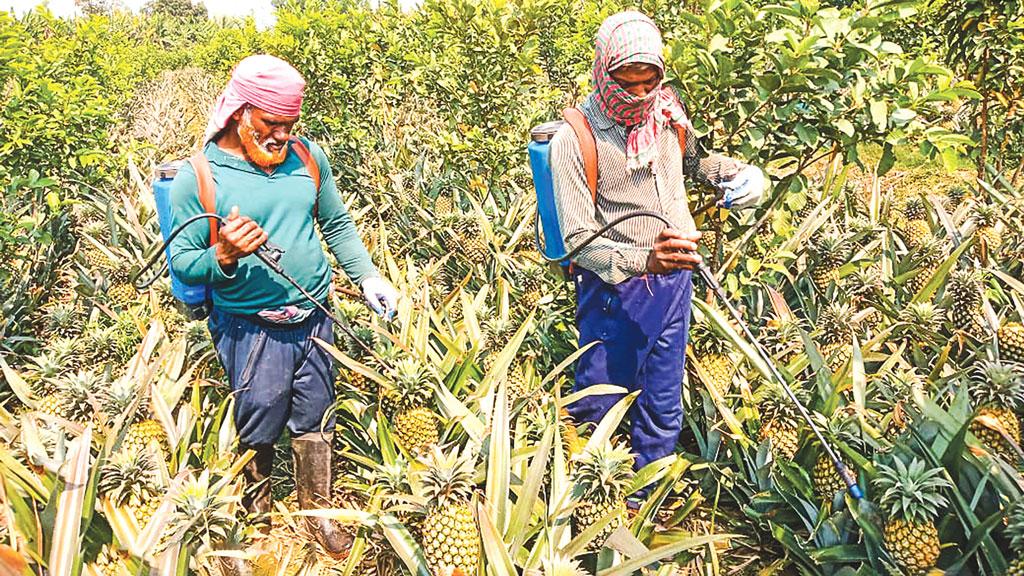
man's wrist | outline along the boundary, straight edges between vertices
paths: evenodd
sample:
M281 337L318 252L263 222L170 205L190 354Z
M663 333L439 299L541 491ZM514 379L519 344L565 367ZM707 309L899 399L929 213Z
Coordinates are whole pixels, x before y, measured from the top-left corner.
M215 249L216 260L222 271L229 276L233 274L236 270L238 261L237 258L230 257L222 253L220 245L218 244Z

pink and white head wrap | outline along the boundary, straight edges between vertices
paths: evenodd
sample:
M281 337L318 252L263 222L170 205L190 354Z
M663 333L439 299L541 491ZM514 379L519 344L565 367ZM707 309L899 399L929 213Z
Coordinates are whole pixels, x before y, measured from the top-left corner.
M648 16L636 11L624 11L608 17L601 25L596 37L593 76L599 106L606 115L617 123L631 128L626 143L627 169L634 170L651 165L657 154L657 137L667 124L682 129L688 123L682 106L673 90L663 84L642 98L634 96L620 86L611 76L611 72L627 64L648 64L656 66L664 76L665 67L661 34L656 25Z
M285 116L298 116L301 110L305 81L299 72L284 60L270 55L254 55L245 58L236 65L227 85L215 104L205 133L204 142L211 140L226 126L231 115L245 104L249 104L271 114Z

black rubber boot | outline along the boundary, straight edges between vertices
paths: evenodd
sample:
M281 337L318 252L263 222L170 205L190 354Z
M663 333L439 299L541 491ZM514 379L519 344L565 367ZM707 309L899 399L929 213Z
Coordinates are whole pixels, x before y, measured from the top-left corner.
M274 445L240 445L239 453L243 454L247 450L253 450L256 454L245 466L242 471L246 482L246 488L243 493L242 504L245 510L254 517L261 533L268 534L271 528L271 522L269 514L272 506L271 479L275 450Z
M296 486L300 508L306 510L332 507L330 502L331 484L331 434L309 433L293 438L292 449L294 457ZM341 530L335 522L328 518L307 517L307 525L314 538L331 556L340 556L350 548L354 539L352 535Z

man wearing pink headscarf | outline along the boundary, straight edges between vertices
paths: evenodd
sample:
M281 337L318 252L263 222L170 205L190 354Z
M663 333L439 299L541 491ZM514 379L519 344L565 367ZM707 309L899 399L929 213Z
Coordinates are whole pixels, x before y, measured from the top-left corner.
M550 157L558 216L566 248L571 251L606 224L628 213L643 210L661 213L674 225L669 227L652 218L631 218L581 250L573 264L580 346L598 342L581 357L576 370L576 391L597 384L614 384L640 393L630 410L631 442L638 469L673 452L683 423L681 393L692 292L691 269L700 262L696 244L700 237L688 208L684 177L724 191L720 206L738 210L758 203L766 183L761 170L722 156L702 154L676 93L663 83L665 68L661 35L651 18L630 10L609 17L600 28L596 40L593 79L595 89L579 107L596 140L598 174L596 200L591 196L579 140L570 125L563 126L552 140ZM578 422L598 422L623 395L592 395L573 404L569 410ZM677 131L686 130L686 150L681 150Z
M281 250L280 265L320 302L327 304L332 283L332 271L317 234L316 227L347 276L361 288L369 306L382 315L393 313L398 295L377 271L337 190L326 153L312 141L292 138L292 130L300 114L305 81L291 65L273 56L257 55L241 60L213 110L202 151L215 185L215 212L227 218L211 244L212 231L205 225L188 226L172 241L170 264L176 275L187 284L212 286L212 303L208 326L234 395L234 419L240 438L240 450L252 449L256 455L243 470L249 485L243 503L260 521L271 510L270 478L275 444L286 427L290 430L299 504L303 509L330 507L334 385L332 359L312 338L334 342L330 320L302 295L300 291L251 255L269 239ZM199 195L196 164L205 164L199 156L182 167L170 190L173 227L205 211ZM328 519L310 518L308 522L315 538L329 554L342 554L353 540Z

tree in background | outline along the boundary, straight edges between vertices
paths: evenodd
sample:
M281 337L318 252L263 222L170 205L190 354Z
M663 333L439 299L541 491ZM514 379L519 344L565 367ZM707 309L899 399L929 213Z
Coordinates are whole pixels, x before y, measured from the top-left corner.
M208 11L202 2L194 2L191 0L151 0L144 6L143 12L149 15L163 15L179 19L193 21L206 19L208 15Z

